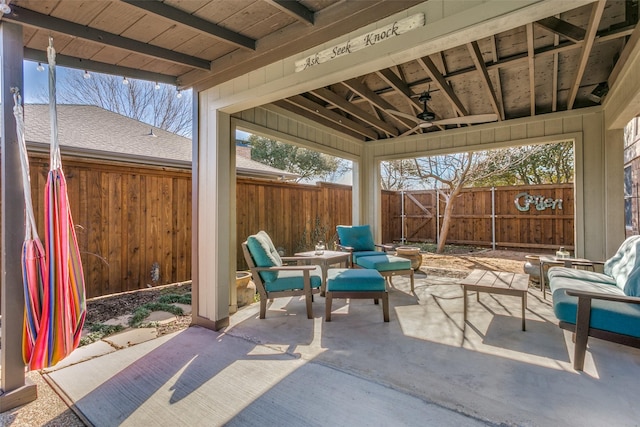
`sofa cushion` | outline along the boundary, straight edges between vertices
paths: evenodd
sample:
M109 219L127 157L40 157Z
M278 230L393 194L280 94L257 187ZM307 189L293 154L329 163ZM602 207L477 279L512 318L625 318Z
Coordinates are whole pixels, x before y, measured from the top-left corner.
M549 287L554 297L557 291L565 289L570 289L617 295L624 295L623 291L619 289L611 279L609 283L582 280L570 277L556 276L551 280L549 282Z
M616 286L616 281L612 278L604 274L590 271L563 267L551 267L548 272L550 287L552 279L559 277L563 277L591 282L597 282Z
M625 290L629 277L633 271L640 267L640 240L640 236L636 235L628 238L622 243L615 255L605 262L603 272L607 275L613 277L620 289ZM633 286L630 288L635 288L638 286Z
M356 251L374 251L375 247L371 230L369 225L355 226L346 226L338 225L336 228L339 239L341 245L351 247Z
M339 292L342 291L354 291L358 292L373 291L385 291L385 281L378 271L374 270L360 269L329 269L327 277L327 291Z
M590 320L590 327L640 338L640 305L608 301L596 300L592 300L592 306ZM566 295L566 289L559 289L553 292L554 311L556 316L559 320L574 324L576 323L577 302L579 298ZM582 288L588 291L592 290L597 292L600 290L594 289L588 289L595 283L589 283ZM617 288L616 286L604 285L613 288Z
M411 270L411 261L407 259L390 255L378 255L376 256L372 256L360 257L357 262L357 265L369 269L374 269L378 271Z
M272 281L265 283L265 288L268 292L272 292L292 290L299 290L304 289L303 278L303 272L299 270L282 270L279 271L276 279ZM317 265L315 269L310 271L310 283L312 289L320 287L322 283L322 272L320 267Z
M282 266L282 261L268 234L263 231L259 231L257 234L249 236L247 239L247 246L257 267L265 267ZM272 282L278 278L278 272L263 271L259 273L263 281L268 282Z
M632 271L627 280L624 289L624 293L629 296L640 297L640 266Z

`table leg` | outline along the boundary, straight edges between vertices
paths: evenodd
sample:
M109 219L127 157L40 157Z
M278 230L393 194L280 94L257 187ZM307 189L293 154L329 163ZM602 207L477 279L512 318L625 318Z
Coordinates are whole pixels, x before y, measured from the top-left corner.
M543 295L543 299L546 299L545 282L544 268L544 264L542 260L539 261L540 271L540 282L541 290Z
M320 297L321 295L323 298L326 294L326 284L328 271L328 267L329 267L327 262L323 262L320 264L321 268L322 280Z
M526 330L525 323L525 311L527 304L527 292L523 292L522 297L522 330L524 331Z
M463 311L463 328L465 324L466 326L467 316L467 290L466 286L463 285L463 302L464 306Z

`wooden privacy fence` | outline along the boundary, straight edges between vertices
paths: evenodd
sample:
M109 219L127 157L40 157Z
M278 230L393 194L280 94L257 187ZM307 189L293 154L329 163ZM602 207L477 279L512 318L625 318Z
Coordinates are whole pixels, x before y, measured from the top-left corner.
M191 170L128 164L65 156L63 163L68 186L68 193L84 269L87 297L94 297L183 281L191 280L192 183ZM290 256L296 251L312 249L318 239L329 241L334 237L336 224L351 224L351 187L331 184L307 185L243 178L237 178L237 241L242 242L249 235L263 229L271 235L275 244ZM30 157L34 209L40 235L44 239L43 218L43 196L49 165L49 157L33 153ZM238 250L238 269L247 269L242 253Z
M245 241L248 236L264 229L271 237L275 246L287 256L292 256L295 252L312 250L319 239L328 242L331 250L331 243L335 239L336 225L352 223L352 191L350 186L325 183L314 185L305 185L275 181L270 181L242 178L238 178L236 191L237 207L237 243ZM240 246L237 250L238 269L247 269Z
M191 275L191 171L167 168L142 166L71 157L62 159L68 186L68 194L82 258L87 297L98 296L189 280ZM40 236L44 240L43 215L44 191L49 165L49 156L30 155L33 204Z
M73 157L65 158L63 164L68 183L68 192L82 257L88 298L191 279L192 184L190 170L129 164ZM463 190L457 201L448 242L488 246L492 244L492 225L495 221L495 242L500 247L555 249L560 246L573 248L573 185L522 186L495 188L492 214L492 190L485 188ZM238 244L261 229L268 232L276 245L286 255L312 249L319 239L333 244L336 224L352 224L352 192L350 186L331 184L307 185L238 177L236 190L237 222L236 234ZM414 191L405 193L382 191L382 233L384 242L417 241L436 241L443 204L434 191ZM35 212L41 236L43 236L43 197L48 167L48 156L33 153L30 157ZM517 210L514 200L521 192L546 199L562 199L562 210L558 205L541 210L529 203L529 210ZM238 270L247 269L239 245L236 256ZM521 206L525 199L520 195Z
M572 250L574 246L574 197L572 183L552 185L518 186L464 189L456 199L447 243L502 247L507 248L553 249L562 246ZM387 241L410 241L437 242L445 204L443 196L438 197L435 190L396 192L384 191L382 195L383 239Z

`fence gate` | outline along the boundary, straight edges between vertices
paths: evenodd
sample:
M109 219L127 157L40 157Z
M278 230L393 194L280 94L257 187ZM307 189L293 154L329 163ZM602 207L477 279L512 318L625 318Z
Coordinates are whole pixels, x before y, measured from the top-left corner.
M400 217L404 216L403 231L404 241L419 241L423 242L428 241L435 241L437 234L437 219L436 193L433 189L423 191L413 191L401 192L403 211Z

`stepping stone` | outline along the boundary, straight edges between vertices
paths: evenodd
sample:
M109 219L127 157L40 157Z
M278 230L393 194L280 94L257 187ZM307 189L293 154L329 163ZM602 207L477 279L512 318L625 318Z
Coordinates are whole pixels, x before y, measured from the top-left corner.
M165 311L152 311L142 322L143 324L148 323L167 324L176 321L177 319L176 315Z
M103 341L110 344L116 348L121 349L137 344L157 338L157 332L156 328L135 328L103 338Z
M126 314L128 315L123 315L103 322L103 324L107 325L114 326L120 325L126 328L127 327L129 326L129 320L130 320L132 316L131 314Z

